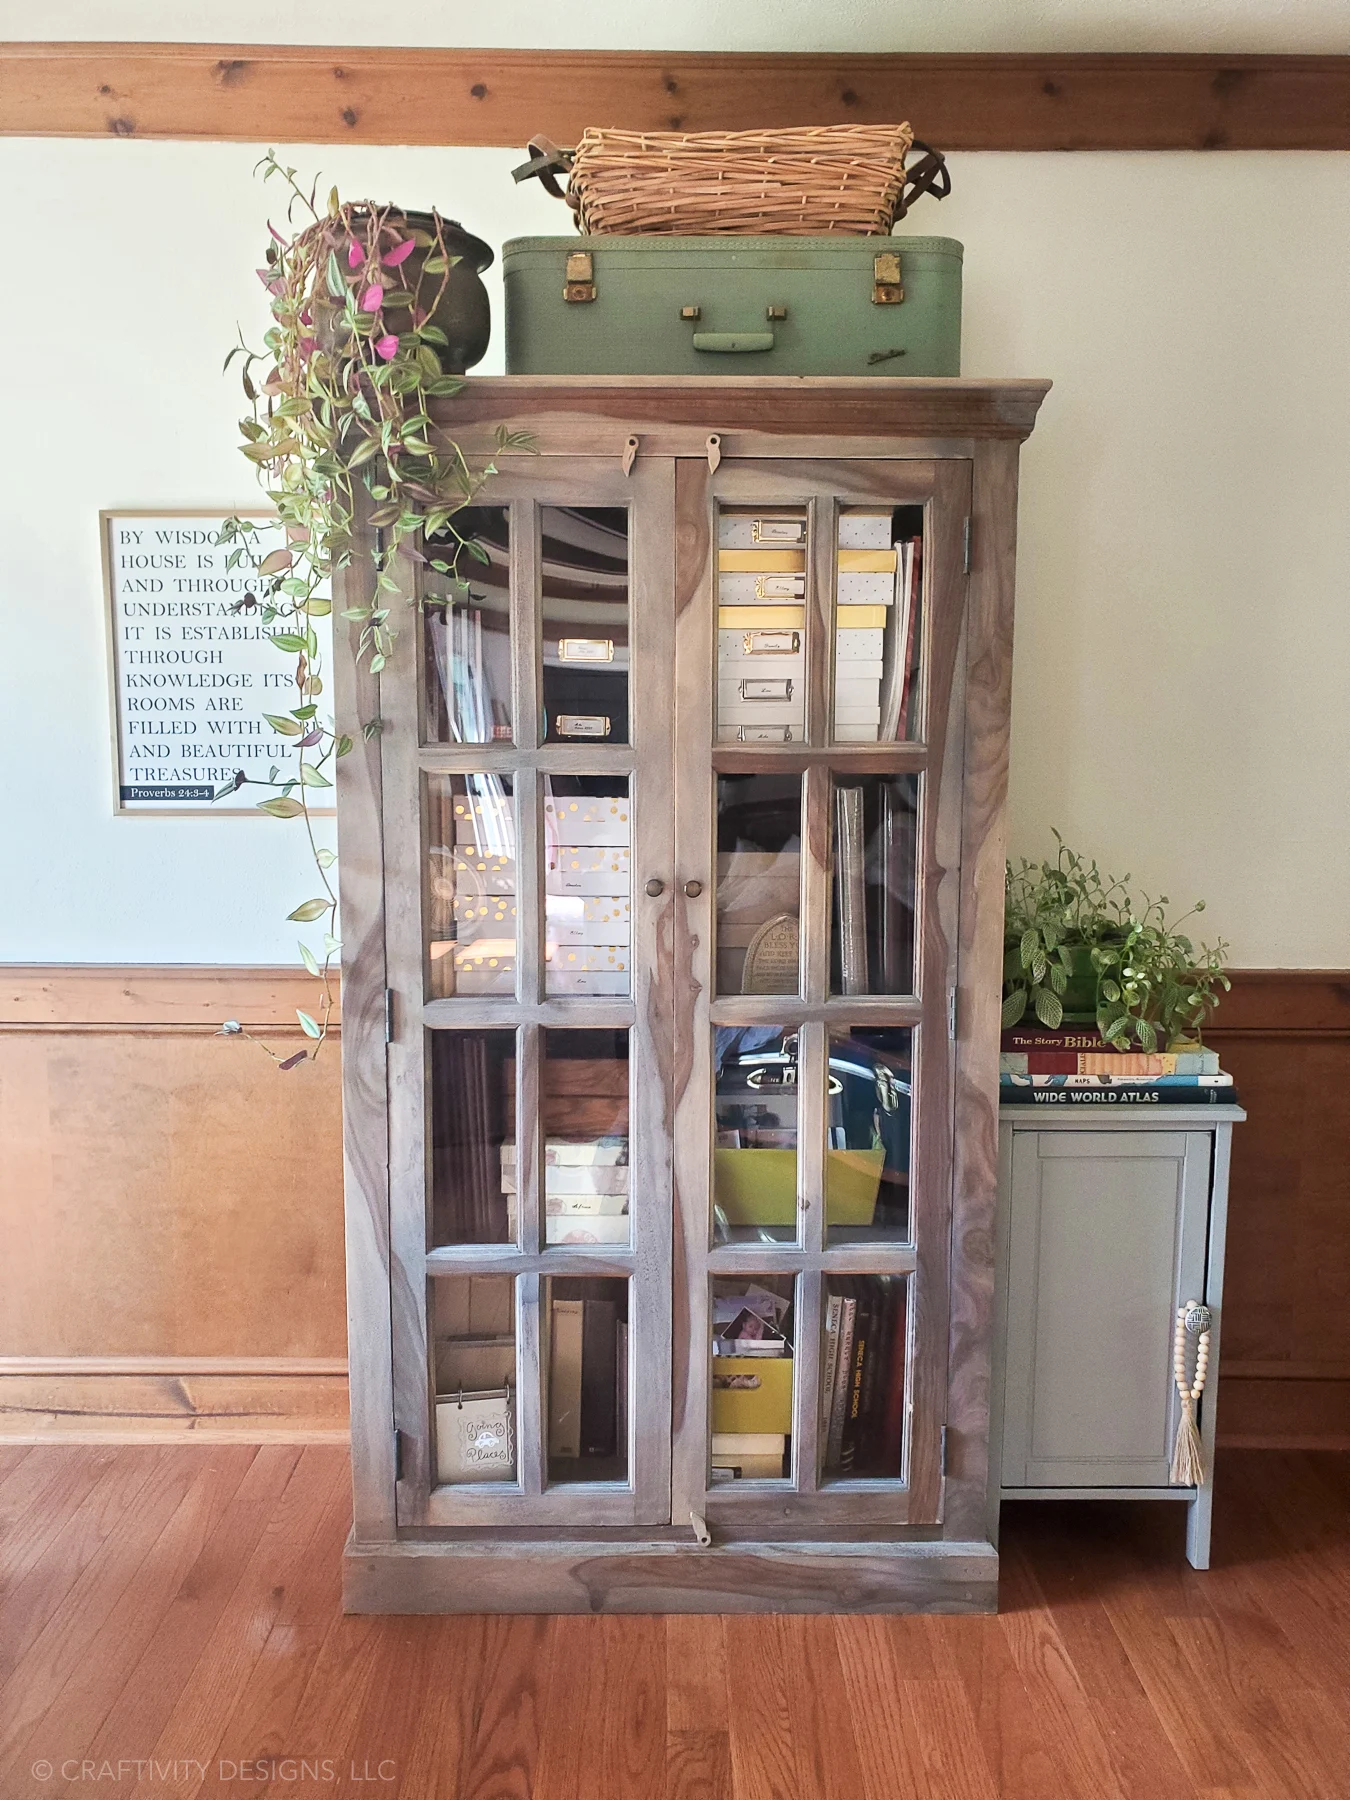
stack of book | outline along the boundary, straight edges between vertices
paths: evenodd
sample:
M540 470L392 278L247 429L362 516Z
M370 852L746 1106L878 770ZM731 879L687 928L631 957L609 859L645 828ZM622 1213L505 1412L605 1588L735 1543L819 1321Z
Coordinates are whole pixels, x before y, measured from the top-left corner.
M1154 1053L1114 1050L1105 1045L1096 1027L1021 1025L1003 1032L1000 1065L1000 1103L1037 1106L1102 1106L1236 1105L1236 1093L1231 1076L1220 1070L1217 1052L1197 1047Z
M553 1479L605 1480L623 1478L627 1469L629 1356L626 1282L609 1279L554 1279L550 1284L549 1316L548 1447L550 1474Z
M899 1477L902 1469L906 1405L905 1376L907 1352L907 1282L904 1276L863 1275L832 1277L826 1308L821 1394L824 1472L837 1477Z
M839 514L836 582L834 724L835 741L893 741L906 736L913 646L916 638L921 576L921 539L894 539L892 509L844 508Z
M544 1137L543 1198L546 1243L625 1245L630 1242L629 1096L629 1063L622 1057L547 1055L540 1063L542 1125ZM510 1240L517 1237L517 1147L509 1138L499 1148L500 1188L505 1200ZM506 1116L515 1117L516 1066L513 1058L503 1066Z
M781 1479L787 1474L792 1424L793 1364L789 1297L754 1283L718 1282L713 1302L711 1467L714 1482L740 1478Z
M720 513L718 531L718 591L719 611L717 735L718 742L800 742L804 736L805 680L806 515L802 509L772 513L726 508Z
M914 979L914 881L917 822L917 790L911 777L866 777L848 786L841 781L834 791L834 897L836 990L846 995L908 992Z

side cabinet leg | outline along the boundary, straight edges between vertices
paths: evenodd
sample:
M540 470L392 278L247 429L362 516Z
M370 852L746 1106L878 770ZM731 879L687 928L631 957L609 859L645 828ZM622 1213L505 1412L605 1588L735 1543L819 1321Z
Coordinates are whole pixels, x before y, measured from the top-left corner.
M1186 1552L1188 1562L1197 1570L1207 1570L1210 1565L1210 1545L1213 1489L1210 1481L1197 1489L1195 1498L1187 1505Z

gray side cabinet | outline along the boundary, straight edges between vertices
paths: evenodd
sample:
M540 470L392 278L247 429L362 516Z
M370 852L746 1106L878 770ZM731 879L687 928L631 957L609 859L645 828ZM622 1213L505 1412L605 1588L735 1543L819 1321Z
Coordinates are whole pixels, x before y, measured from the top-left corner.
M991 1527L1004 1498L1173 1498L1188 1502L1187 1555L1194 1567L1208 1567L1229 1148L1232 1125L1246 1116L1237 1108L1170 1107L1148 1116L1076 1108L1059 1115L1017 1107L1001 1111L999 1286L993 1409ZM1180 1406L1171 1368L1176 1309L1188 1300L1203 1300L1213 1311L1209 1376L1199 1411L1207 1481L1199 1488L1173 1488L1168 1477Z

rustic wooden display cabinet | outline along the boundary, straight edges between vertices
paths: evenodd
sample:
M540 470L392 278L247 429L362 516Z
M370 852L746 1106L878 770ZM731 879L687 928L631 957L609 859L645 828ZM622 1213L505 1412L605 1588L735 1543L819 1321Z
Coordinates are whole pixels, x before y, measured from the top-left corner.
M473 456L501 425L533 433L536 454L512 454L458 522L467 544L455 576L409 559L396 649L378 677L338 648L337 706L357 746L339 776L354 1519L345 1590L352 1610L988 1610L997 1597L986 1505L1003 855L1017 467L1045 382L579 379L477 380L444 411L443 424ZM343 605L369 598L369 557L345 574Z

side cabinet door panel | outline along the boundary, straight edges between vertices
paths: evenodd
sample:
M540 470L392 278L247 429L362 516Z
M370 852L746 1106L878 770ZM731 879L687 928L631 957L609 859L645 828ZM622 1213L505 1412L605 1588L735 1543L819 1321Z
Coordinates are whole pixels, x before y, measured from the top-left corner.
M1175 1310L1182 1300L1204 1293L1211 1141L1204 1132L1015 1132L1013 1145L1002 1486L1166 1486L1179 1406L1170 1367Z

